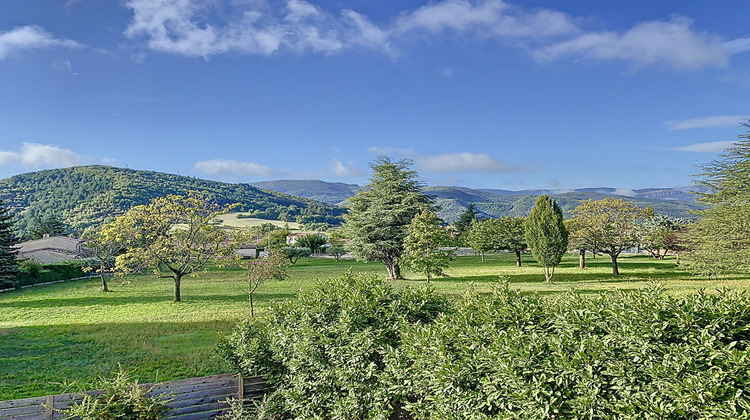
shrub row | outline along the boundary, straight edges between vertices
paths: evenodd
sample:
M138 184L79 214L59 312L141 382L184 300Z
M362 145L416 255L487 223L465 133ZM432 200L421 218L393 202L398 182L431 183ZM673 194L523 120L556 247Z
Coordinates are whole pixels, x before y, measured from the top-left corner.
M321 282L313 291L301 294L298 300L276 305L264 319L246 321L221 342L220 350L244 374L262 374L273 387L261 410L285 418L383 419L528 419L551 418L578 419L645 418L671 419L750 418L750 354L750 300L746 295L730 291L674 296L664 294L657 285L635 292L611 292L591 297L570 294L551 297L521 294L502 285L489 296L470 293L452 302L426 289L392 290L387 284L374 279L351 274Z
M18 287L37 284L71 279L81 277L85 275L84 268L89 264L83 260L76 260L64 262L47 264L40 264L30 260L26 260L21 262L19 266L20 271L16 278L15 287Z

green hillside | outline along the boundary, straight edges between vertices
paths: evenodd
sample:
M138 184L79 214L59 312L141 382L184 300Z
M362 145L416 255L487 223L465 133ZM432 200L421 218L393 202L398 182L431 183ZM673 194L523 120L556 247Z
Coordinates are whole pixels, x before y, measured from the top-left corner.
M233 184L163 173L102 166L83 166L70 168L47 170L23 174L0 180L0 197L16 216L19 230L22 234L26 233L38 218L54 215L61 217L68 225L77 230L104 222L123 213L132 206L148 203L151 199L169 194L184 194L191 190L206 191L220 204L241 203L237 211L247 212L254 217L285 220L302 223L323 222L338 224L345 209L306 198L302 198L262 189L246 184Z

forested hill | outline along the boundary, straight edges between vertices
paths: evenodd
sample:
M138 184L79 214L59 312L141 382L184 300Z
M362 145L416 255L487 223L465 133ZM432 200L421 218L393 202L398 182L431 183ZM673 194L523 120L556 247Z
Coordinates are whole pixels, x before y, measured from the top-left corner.
M313 200L262 189L246 184L235 184L212 181L158 172L136 170L97 165L48 170L23 174L0 180L0 197L17 217L19 230L24 233L37 219L52 216L61 217L65 223L76 229L98 224L123 213L132 206L146 204L153 198L173 194L184 194L191 190L208 191L220 204L241 203L239 210L249 212L257 217L297 221L303 223L319 222L338 223L345 209Z

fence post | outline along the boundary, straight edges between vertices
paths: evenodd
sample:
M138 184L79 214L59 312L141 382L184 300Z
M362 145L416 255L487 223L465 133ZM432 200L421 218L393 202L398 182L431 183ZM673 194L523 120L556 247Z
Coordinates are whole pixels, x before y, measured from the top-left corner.
M45 420L51 420L53 419L54 411L53 406L54 408L54 397L54 395L47 396L45 407Z
M238 399L243 401L244 397L244 378L242 374L238 372Z

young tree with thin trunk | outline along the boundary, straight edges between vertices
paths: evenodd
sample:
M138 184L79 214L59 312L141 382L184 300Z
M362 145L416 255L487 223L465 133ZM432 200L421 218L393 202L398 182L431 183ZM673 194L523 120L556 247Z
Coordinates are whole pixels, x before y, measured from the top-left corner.
M610 198L599 200L590 199L583 201L572 212L584 247L593 251L610 255L613 275L619 275L618 257L622 252L635 246L638 241L638 221L643 215L643 211L631 202L620 199Z
M276 280L281 281L289 278L286 269L286 257L283 250L275 250L269 253L267 257L251 261L247 264L248 276L247 280L248 284L247 291L251 313L251 317L254 317L254 306L253 297L256 290L267 280Z
M101 226L98 230L90 229L86 230L82 236L83 242L83 254L94 261L94 266L86 268L98 273L100 277L103 292L108 292L109 290L106 278L107 271L112 270L115 266L116 257L122 253L127 247L127 243L115 232L110 230L118 228L111 224L106 224Z
M349 209L343 226L344 234L350 239L349 248L358 259L368 261L379 261L385 264L389 278L393 280L401 278L400 259L404 251L404 239L407 235L408 227L415 215L425 210L433 210L433 199L422 193L422 185L417 179L417 173L409 168L413 163L409 160L392 161L389 157L380 156L370 165L373 171L370 183L349 200Z
M204 193L192 191L186 196L170 195L152 200L150 204L133 207L113 222L107 239L126 242L128 246L127 251L116 258L116 270L123 272L133 272L149 266L157 277L173 279L174 284L174 302L181 302L181 281L184 276L196 272L210 262L233 257L243 238L235 232L224 229L214 223L215 218L226 213L236 205L222 206L214 202Z
M441 226L441 221L435 213L428 210L426 210L415 216L408 228L408 233L404 241L404 252L402 258L404 265L414 271L422 273L426 276L429 285L431 278L445 276L445 270L454 258L454 249L446 249L452 242L450 234L445 227Z
M501 249L500 237L497 230L496 219L473 220L470 228L466 233L466 243L476 252L480 253L482 263L485 263L485 253L495 251Z
M567 249L568 241L568 232L564 224L562 211L556 202L546 195L538 196L534 206L524 223L526 241L535 259L544 268L545 282L551 282L554 277L554 269L560 262Z

